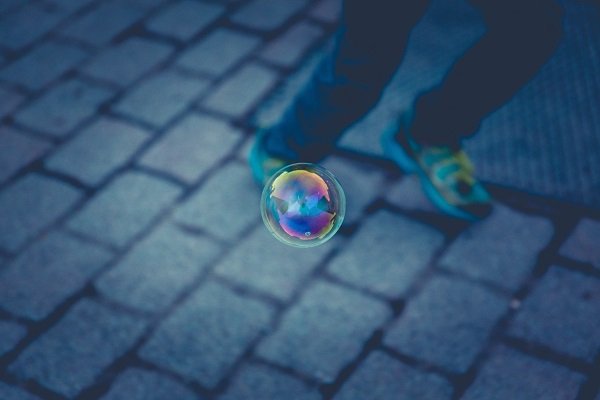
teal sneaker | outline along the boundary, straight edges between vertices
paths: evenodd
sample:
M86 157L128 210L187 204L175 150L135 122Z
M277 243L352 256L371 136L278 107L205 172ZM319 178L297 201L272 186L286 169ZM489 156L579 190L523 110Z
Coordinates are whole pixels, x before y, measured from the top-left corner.
M457 149L447 146L427 146L417 143L409 132L409 116L407 115L394 124L390 125L381 138L382 146L387 156L392 160L406 173L415 173L419 176L424 192L434 205L447 214L455 217L472 221L481 219L489 215L492 210L491 196L480 182L475 178L473 165L466 153L461 149Z
M255 135L255 140L248 156L248 162L255 182L261 187L264 185L273 174L286 165L293 163L293 161L280 158L268 154L265 147L266 134L266 130L260 128Z

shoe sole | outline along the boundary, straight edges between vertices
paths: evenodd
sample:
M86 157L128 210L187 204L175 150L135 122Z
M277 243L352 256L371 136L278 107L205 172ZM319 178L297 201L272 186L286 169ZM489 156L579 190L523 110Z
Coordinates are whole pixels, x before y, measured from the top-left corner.
M424 192L430 201L439 209L446 214L465 220L472 221L478 220L478 218L447 203L435 188L423 170L418 164L407 152L403 147L395 141L395 135L399 128L395 123L386 129L381 138L382 147L386 156L394 162L407 174L417 173Z

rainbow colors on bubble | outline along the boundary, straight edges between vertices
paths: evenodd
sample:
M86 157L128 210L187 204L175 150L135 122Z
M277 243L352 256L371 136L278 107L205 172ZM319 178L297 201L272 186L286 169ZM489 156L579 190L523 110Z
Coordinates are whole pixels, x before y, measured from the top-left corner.
M261 214L264 222L269 231L279 240L286 244L298 247L311 247L319 245L327 241L337 232L343 221L345 213L345 195L339 183L332 173L319 165L308 163L298 163L286 166L273 175L264 187L261 198Z

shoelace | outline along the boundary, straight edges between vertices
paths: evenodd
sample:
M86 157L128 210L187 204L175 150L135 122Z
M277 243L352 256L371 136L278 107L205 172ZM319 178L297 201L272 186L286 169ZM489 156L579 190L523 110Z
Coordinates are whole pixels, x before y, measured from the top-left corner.
M455 151L446 147L431 147L424 150L422 156L423 163L431 170L431 178L438 187L443 188L453 187L460 195L465 196L469 194L475 182L473 175L474 168L467 155L462 151ZM452 197L456 197L451 190ZM460 197L455 199L460 202Z

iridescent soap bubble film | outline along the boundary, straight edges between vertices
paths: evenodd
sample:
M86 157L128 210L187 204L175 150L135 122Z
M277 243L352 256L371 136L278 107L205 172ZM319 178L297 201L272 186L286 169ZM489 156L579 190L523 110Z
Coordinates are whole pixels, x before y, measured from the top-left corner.
M289 165L281 169L269 179L263 190L260 205L262 218L267 228L277 239L286 244L297 247L311 247L319 245L330 239L338 230L344 219L346 204L345 196L342 188L333 174L324 168L315 164L307 163L299 163Z

